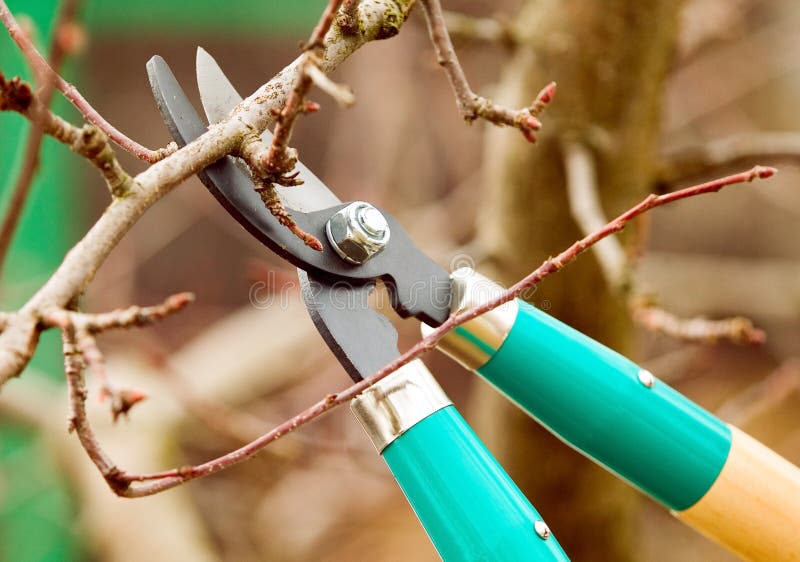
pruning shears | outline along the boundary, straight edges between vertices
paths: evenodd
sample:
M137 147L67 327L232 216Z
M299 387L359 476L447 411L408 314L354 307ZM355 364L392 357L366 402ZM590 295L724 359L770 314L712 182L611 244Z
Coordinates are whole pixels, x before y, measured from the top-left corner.
M686 523L747 558L763 560L800 560L800 469L736 428L729 426L628 359L519 299L490 311L458 327L439 342L438 347L481 376L564 441L658 501ZM297 267L305 305L324 340L352 379L358 382L398 357L397 333L386 318L370 308L369 297L379 279L387 288L393 309L403 318L416 318L431 328L442 324L452 312L471 308L503 289L472 270L446 271L417 247L394 216L364 201L342 203L320 179L298 161L296 169L303 185L277 188L279 197L299 227L322 242L323 252L315 251L286 229L266 210L246 169L231 155L215 162L198 175L206 187L238 222L267 247ZM421 361L415 360L355 397L350 406L395 477L441 556L446 560L564 560L568 559L542 518L462 418ZM207 129L164 60L156 55L146 65L158 107L176 143L186 145ZM201 48L197 51L197 80L205 113L211 125L227 117L242 99L212 57ZM272 135L267 129L261 137L269 144Z

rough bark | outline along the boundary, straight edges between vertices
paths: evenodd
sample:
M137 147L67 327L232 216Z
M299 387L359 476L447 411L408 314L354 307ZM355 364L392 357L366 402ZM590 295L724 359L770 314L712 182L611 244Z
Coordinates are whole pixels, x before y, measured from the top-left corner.
M581 142L590 147L596 158L598 188L606 215L613 216L649 191L655 179L661 96L674 45L681 2L670 0L617 0L589 3L579 0L529 0L516 19L521 44L503 70L495 101L513 106L525 105L552 79L559 87L537 147L531 147L514 131L492 128L486 131L484 209L479 226L479 245L487 260L484 269L507 284L519 278L534 264L581 236L569 212L560 144L565 140ZM483 384L479 387L473 404L479 432L541 512L571 557L577 560L629 560L635 558L635 517L639 500L634 492L548 434ZM532 301L553 315L619 351L627 352L632 332L623 297L611 293L593 256L587 255L563 274L543 284Z

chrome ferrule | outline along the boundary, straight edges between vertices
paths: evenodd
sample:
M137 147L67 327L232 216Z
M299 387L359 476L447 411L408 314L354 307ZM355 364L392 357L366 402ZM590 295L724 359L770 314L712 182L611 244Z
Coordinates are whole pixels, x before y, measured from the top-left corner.
M360 395L352 400L350 406L352 411L370 438L379 453L406 431L430 415L452 403L425 366L420 360L414 360L366 390Z
M518 302L514 299L465 323L448 333L437 343L437 347L466 368L475 371L487 364L504 342L515 322L519 309ZM502 286L469 268L461 268L451 274L453 300L451 310L456 313L477 307L500 295L504 290ZM434 329L422 323L422 332L424 337Z

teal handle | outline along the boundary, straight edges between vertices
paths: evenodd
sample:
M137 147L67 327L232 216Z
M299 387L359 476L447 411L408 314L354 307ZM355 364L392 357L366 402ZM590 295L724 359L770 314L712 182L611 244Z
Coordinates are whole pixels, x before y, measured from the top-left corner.
M409 429L383 450L382 455L444 561L541 561L568 560L554 536L543 539L536 532L535 523L543 520L452 405L435 412Z
M524 302L519 301L519 312L511 330L500 348L478 372L513 401L562 439L673 510L684 510L700 499L715 481L727 459L731 442L731 430L721 421L658 379L650 388L639 379L641 368L626 358Z

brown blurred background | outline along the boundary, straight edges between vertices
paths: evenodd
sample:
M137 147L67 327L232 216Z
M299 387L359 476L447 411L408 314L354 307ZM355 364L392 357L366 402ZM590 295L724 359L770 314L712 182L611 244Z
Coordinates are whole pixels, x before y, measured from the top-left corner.
M462 123L445 78L437 67L418 8L396 38L367 45L333 76L354 89L357 105L345 111L317 91L323 110L301 120L293 140L303 160L344 200L365 199L386 207L402 220L418 243L445 265L466 255L505 282L513 281L578 236L565 199L560 141L578 138L597 154L600 192L608 215L635 204L645 193L728 172L717 167L668 187L660 182L662 156L736 133L800 132L796 101L800 96L800 6L791 0L692 0L688 2L620 0L606 2L532 1L446 2L446 9L508 21L523 42L518 46L463 40L456 47L474 90L504 103L530 99L551 79L560 85L538 146L528 145L516 131L490 131L487 125ZM86 294L84 308L94 311L155 302L183 289L196 292L197 302L178 316L145 330L104 335L101 340L113 377L148 391L151 397L115 427L99 404L92 413L104 441L122 466L140 472L200 462L234 448L349 380L313 328L294 288L283 306L254 307L251 297L292 282L295 273L247 234L194 178L156 205L118 246ZM744 314L768 332L768 342L761 347L681 342L637 328L630 320L624 298L607 287L590 253L542 285L533 303L627 354L713 412L723 408L726 417L795 462L800 462L800 424L797 364L777 379L774 371L800 355L800 195L798 170L783 158L777 178L657 210L625 242L647 241L636 271L636 287L676 314L717 318ZM46 453L67 476L79 545L71 556L108 562L147 558L240 561L435 560L437 556L391 476L345 407L291 436L252 461L157 497L134 500L115 499L65 430L63 390L25 376L4 397L2 415L24 418L9 402L31 400ZM679 523L653 501L631 491L511 410L491 389L436 352L425 359L468 420L528 495L574 560L730 560L734 558ZM225 28L225 9L218 10L219 29L110 31L94 24L74 81L112 123L147 146L163 146L170 140L152 100L143 65L153 54L161 54L193 95L195 48L200 44L216 58L243 95L250 92L294 58L318 11L317 1L305 23L263 33ZM103 183L80 168L78 176L88 224L108 202ZM399 323L402 349L419 338L416 322ZM133 158L123 157L128 170L143 169Z

